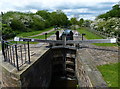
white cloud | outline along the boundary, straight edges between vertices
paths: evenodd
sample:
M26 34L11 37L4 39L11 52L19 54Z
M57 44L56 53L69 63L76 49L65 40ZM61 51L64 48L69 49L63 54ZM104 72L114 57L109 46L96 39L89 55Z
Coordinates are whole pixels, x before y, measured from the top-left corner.
M80 18L84 18L84 20L93 20L97 17L93 15L78 15L79 18L76 20L79 20ZM73 15L68 16L69 19L75 16Z
M91 17L95 17L97 15L95 14L100 14L104 12L109 10L112 6L112 5L117 3L120 1L118 0L1 0L0 3L0 11L4 11L3 12L14 10L12 11L29 11L36 12L38 10L47 9L53 11L57 10L55 9L60 9L64 11L68 16L69 14L69 17L75 14L83 13L84 14L85 12L85 15L88 13L89 15L90 13L94 16ZM83 18L87 17L85 18L90 18L87 16L83 16L85 17ZM99 13L98 11L99 9Z
M68 13L71 12L87 12L89 10L86 8L83 8L79 9L65 9L62 11Z

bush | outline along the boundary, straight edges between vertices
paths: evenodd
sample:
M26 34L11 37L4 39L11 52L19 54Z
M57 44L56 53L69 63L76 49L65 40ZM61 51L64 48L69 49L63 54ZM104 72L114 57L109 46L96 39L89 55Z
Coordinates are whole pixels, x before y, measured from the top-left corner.
M9 39L16 36L16 33L9 27L5 24L4 23L2 32L3 40Z
M46 11L42 10L44 11L39 11L36 13L30 13L14 12L10 12L12 11L3 14L2 17L2 24L4 25L3 27L3 31L2 31L5 36L5 37L10 38L17 34L24 32L28 32L36 30L42 30L46 28L50 28L49 27L57 25L58 26L62 26L67 25L68 21L68 19L66 15L61 11L58 11L50 13L51 12Z
M120 35L119 29L120 31L120 18L111 18L107 20L102 19L98 19L91 24L91 28L95 30L101 31L105 33L106 33L117 36L119 33Z
M25 33L26 29L26 28L24 24L19 20L14 18L11 23L10 25L13 30L15 30L24 31Z

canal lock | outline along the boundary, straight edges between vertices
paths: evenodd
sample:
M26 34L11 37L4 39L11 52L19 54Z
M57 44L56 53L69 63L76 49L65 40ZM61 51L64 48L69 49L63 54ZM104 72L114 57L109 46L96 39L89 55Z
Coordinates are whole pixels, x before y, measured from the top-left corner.
M50 89L54 88L55 89L61 88L62 89L78 89L78 82L75 71L75 66L76 52L75 50L67 51L65 52L63 49L63 54L60 58L60 56L58 57L54 57L52 61L52 75L51 82L49 88Z

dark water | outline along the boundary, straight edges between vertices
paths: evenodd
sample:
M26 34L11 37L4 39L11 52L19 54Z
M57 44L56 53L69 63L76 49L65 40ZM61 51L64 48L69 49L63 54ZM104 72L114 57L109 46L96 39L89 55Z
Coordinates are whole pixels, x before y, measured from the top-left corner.
M56 79L52 79L51 83L49 87L49 89L77 89L77 87L78 81L75 79L70 80L68 79L58 78Z

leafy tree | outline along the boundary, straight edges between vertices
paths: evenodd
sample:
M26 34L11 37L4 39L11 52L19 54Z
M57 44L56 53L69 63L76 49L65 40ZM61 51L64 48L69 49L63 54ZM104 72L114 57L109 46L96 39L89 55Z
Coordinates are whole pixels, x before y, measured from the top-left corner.
M109 12L109 17L120 17L120 10L119 5L116 5L112 7L114 8L110 11Z
M38 11L35 13L28 13L16 12L12 12L12 11L4 13L2 16L2 24L4 25L3 28L3 35L7 36L8 34L10 35L6 38L10 38L16 35L17 34L22 33L20 32L25 32L37 30L42 30L42 29L57 25L58 26L64 26L70 24L70 23L65 13L64 13L60 10L58 10L54 12L51 13L46 10L40 10L42 11Z
M25 29L25 25L18 19L14 18L11 23L10 25L13 30L26 31Z
M78 25L81 26L83 25L84 21L84 19L82 18L78 21Z
M42 11L37 11L36 14L40 15L42 18L46 20L46 19L50 19L50 13L46 10L40 10Z
M83 26L84 25L86 27L90 27L91 21L92 20L84 20Z
M77 25L78 23L77 19L75 17L71 18L70 22L71 20L72 25Z
M33 16L33 18L32 16L33 22L30 23L30 27L35 30L41 30L45 28L45 24L43 20L39 18L37 18Z
M111 17L111 18L114 17L120 17L120 6L119 8L120 5L115 5L111 8L113 9L104 14L99 15L97 18L97 19L104 18L107 20L108 19Z
M8 26L6 25L8 24L2 24L2 36L5 36L3 37L7 39L13 37L17 34Z
M106 21L109 17L109 13L107 11L107 13L99 15L96 19L104 18Z
M51 21L52 25L62 26L67 25L68 21L68 19L66 15L60 10L55 11L57 12L52 12L50 18L51 16Z

